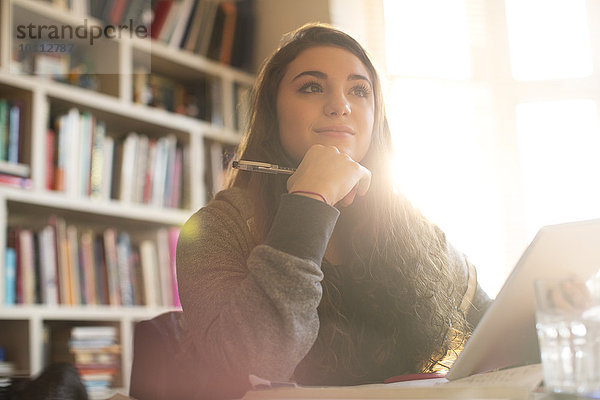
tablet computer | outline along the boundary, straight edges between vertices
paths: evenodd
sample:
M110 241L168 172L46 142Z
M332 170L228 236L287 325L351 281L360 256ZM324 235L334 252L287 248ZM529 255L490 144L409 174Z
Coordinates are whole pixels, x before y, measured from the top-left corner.
M450 381L483 372L503 368L531 364L540 362L535 321L534 280L541 278L557 278L574 276L584 281L597 273L600 268L600 219L546 226L540 229L513 269L494 301L484 315L446 376Z

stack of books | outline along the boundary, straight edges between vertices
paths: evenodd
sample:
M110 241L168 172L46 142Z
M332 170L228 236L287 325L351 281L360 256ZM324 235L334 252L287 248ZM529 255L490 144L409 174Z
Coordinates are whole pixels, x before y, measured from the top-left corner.
M108 397L114 381L120 370L120 361L121 351L120 347L117 343L117 329L113 326L78 326L71 329L71 338L69 344L69 350L73 354L76 367L91 399L104 398Z

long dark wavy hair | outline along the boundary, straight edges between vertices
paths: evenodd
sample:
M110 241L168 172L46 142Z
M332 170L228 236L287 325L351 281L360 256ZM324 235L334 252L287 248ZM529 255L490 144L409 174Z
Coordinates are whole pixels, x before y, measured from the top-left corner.
M309 366L297 369L300 381L331 384L359 383L379 380L391 371L377 371L377 367L392 369L397 373L435 370L447 354L461 345L468 328L463 314L458 309L461 299L459 273L449 263L444 234L424 217L394 186L389 167L392 156L392 139L385 114L380 80L377 71L362 46L346 33L324 24L308 24L285 36L280 46L263 65L251 93L251 105L247 128L235 158L269 162L289 167L297 166L285 153L280 142L276 105L278 89L288 65L304 50L316 46L332 46L345 49L360 59L369 72L373 87L375 110L375 118L371 144L367 154L361 163L372 172L371 186L366 196L355 199L353 205L342 209L337 223L348 247L342 250L353 255L350 265L336 267L324 264L323 296L319 309L321 328L318 339L306 360ZM232 170L227 185L246 188L254 200L256 233L259 242L268 232L278 207L280 195L286 192L287 176L251 173ZM370 344L366 332L374 328L382 336ZM364 357L371 359L373 367L361 369L356 365L366 365ZM335 374L339 370L349 371L343 374ZM368 347L368 355L363 354Z

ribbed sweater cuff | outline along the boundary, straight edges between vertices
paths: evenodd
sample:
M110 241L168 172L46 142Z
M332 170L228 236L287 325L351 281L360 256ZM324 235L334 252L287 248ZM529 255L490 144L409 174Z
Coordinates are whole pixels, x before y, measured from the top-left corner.
M335 226L339 213L337 209L322 202L305 196L293 194L283 194L271 228L264 243L274 248L304 259L308 259L320 265L326 249L327 244Z

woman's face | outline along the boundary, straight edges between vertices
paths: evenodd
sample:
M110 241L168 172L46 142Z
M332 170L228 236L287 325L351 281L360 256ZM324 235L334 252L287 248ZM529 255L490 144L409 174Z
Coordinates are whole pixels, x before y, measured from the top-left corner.
M370 145L374 122L374 98L371 77L367 69L357 57L345 49L331 46L319 46L304 50L289 64L278 89L277 102L277 111L281 143L286 153L296 161L300 162L309 148L315 144L334 146L351 157L355 161L360 162L366 154Z

